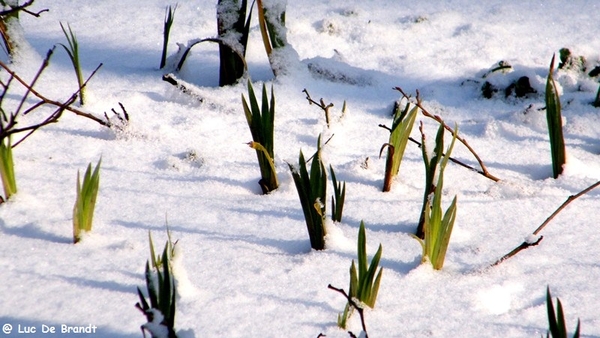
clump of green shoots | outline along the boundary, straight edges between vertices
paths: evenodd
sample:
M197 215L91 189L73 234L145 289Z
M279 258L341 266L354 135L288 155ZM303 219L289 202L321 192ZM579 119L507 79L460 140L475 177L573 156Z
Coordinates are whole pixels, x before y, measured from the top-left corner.
M422 153L426 169L427 185L422 216L423 222L422 230L424 239L421 239L418 232L415 238L421 243L423 250L423 255L422 262L430 261L434 269L439 270L443 267L446 253L456 216L457 204L457 199L456 195L449 207L444 214L441 206L442 198L444 171L455 143L458 127L455 127L452 141L445 154L442 153L443 146L444 126L439 127L436 139L436 146L432 156L428 151L425 140L425 135L421 125L420 130L422 134Z
M380 245L375 255L369 265L367 260L365 227L363 221L361 221L359 230L357 250L358 248L358 272L353 259L350 269L350 273L349 298L356 299L363 304L371 308L374 308L381 280L383 268L379 268L379 272L376 275L382 252L382 246ZM344 310L343 314L338 315L338 326L345 329L347 320L355 307L348 301Z
M176 287L174 278L172 273L171 260L173 253L174 247L169 234L169 238L165 246L162 255L156 256L151 235L149 232L149 240L151 260L146 262L145 275L149 303L142 291L138 286L137 290L140 301L135 305L146 317L148 322L141 326L143 334L147 331L154 337L162 337L177 338L174 327L176 306Z
M4 198L7 200L13 195L17 193L17 188L14 169L14 165L12 153L12 147L10 135L6 137L0 140L0 174L4 191ZM2 117L0 117L0 124L2 124ZM4 201L0 195L0 202Z
M251 83L252 82L248 81L248 95L250 102L249 106L245 98L242 93L242 101L246 119L252 135L253 142L248 143L256 152L261 173L261 180L258 182L264 195L278 188L278 181L274 163L274 130L275 98L272 86L271 89L271 96L270 101L267 94L266 87L263 83L262 94L262 105L260 108Z
M342 220L343 209L345 200L346 186L346 182L338 182L334 171L332 166L330 164L330 172L332 180L334 190L334 194L331 201L332 211L332 220L335 222L341 222Z
M549 134L553 173L553 177L556 179L562 173L564 169L563 167L566 162L566 153L562 125L561 105L557 88L552 75L554 68L555 56L552 57L546 85L545 102L546 100L546 111Z
M64 49L67 53L71 61L77 77L78 84L80 89L79 96L79 101L82 106L85 100L85 84L84 79L82 73L79 55L78 41L70 26L71 25L67 25L69 31L68 34L62 23L60 23L63 32L67 40L69 46L63 45L65 44L60 44Z
M391 129L387 128L390 132L389 142L383 145L380 151L380 158L383 151L387 146L387 154L385 175L383 188L382 191L386 192L390 191L393 179L398 175L401 163L407 143L415 121L418 110L416 106L410 109L410 103L407 103L404 109L400 109L400 104L395 105L392 127Z
M160 69L164 68L166 64L168 46L168 42L172 25L174 21L175 13L177 6L171 7L170 5L166 7L165 15L163 33L163 43L162 52L161 56Z
M101 159L100 159L93 172L91 162L88 166L83 179L83 183L81 182L79 170L77 176L77 181L76 200L73 213L73 235L74 243L78 243L82 238L84 232L90 232L92 228L92 224L99 185L99 174Z
M299 156L299 167L297 168L288 163L299 197L302 207L307 227L312 248L316 250L323 250L325 247L326 223L326 199L327 179L326 170L320 156L321 146L321 138L319 135L317 152L313 156L309 175L306 165L306 161L301 150Z
M547 287L547 293L546 297L547 309L549 325L549 331L546 337L561 338L568 338L565 318L563 308L561 302L559 298L557 298L557 309L555 313L553 302L549 287ZM580 338L580 320L578 320L577 326L573 338Z

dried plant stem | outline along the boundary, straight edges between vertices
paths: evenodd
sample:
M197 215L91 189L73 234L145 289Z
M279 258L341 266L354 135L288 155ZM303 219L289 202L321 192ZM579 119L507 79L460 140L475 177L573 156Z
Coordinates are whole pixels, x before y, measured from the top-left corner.
M585 189L574 195L569 196L561 206L554 211L533 233L533 235L538 235L549 222L560 212L576 199L587 193L600 185L600 180ZM521 251L530 247L535 246L539 244L543 238L541 235L536 241L532 243L526 241L522 243L510 252L499 259L490 266L498 265L509 258L515 255Z
M481 168L481 173L486 177L496 182L500 180L500 179L491 174L479 156L463 137L457 135L457 139L471 152L477 161ZM444 126L444 128L454 134L454 130L444 122L440 116L431 114L422 106L419 92L417 89L417 95L415 105L420 108L423 115L429 118L433 119L439 123ZM398 91L402 94L404 98L409 99L411 98L399 87L393 88Z
M84 112L78 109L72 107L66 103L72 100L69 99L67 102L61 102L49 99L44 96L37 91L33 88L33 84L29 84L25 81L7 66L4 62L0 61L0 67L4 68L10 75L20 83L32 94L42 101L40 104L47 104L55 106L74 113L77 115L85 117L90 119L104 126L108 126L107 122L89 113ZM102 65L101 63L91 74L83 84L73 95L74 98L79 94L81 89L85 87L88 81L92 78ZM47 63L47 58L43 63ZM46 67L43 65L41 69Z
M330 120L329 109L333 107L335 105L332 103L327 104L326 106L322 97L319 102L314 101L311 97L306 89L305 88L302 92L306 94L306 98L309 103L310 104L314 104L321 108L324 111L327 125L329 128L330 124Z
M345 290L337 288L330 284L329 283L328 288L338 292L342 294L352 306L356 309L359 314L361 321L362 329L365 334L365 338L368 338L368 335L364 318L364 309L353 300L345 291Z
M463 167L479 174L485 177L487 177L485 173L481 170L473 167L463 162L452 157L449 158L450 161ZM421 147L421 143L413 138L409 136L409 140L414 143L419 147ZM380 123L379 127L386 129L390 131L392 130L388 127ZM441 154L444 155L446 154Z

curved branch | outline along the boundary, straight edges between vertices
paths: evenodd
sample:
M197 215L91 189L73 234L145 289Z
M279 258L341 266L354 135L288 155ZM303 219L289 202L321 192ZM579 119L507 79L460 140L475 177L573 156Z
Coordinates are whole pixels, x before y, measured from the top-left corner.
M229 44L222 39L218 38L206 38L204 39L196 40L187 47L182 56L176 68L176 71L180 71L192 47L200 43L205 42L210 42L217 43L223 46L230 48L239 57L242 62L244 66L244 73L247 73L247 64L245 59L243 55L237 50Z
M456 134L456 138L471 152L477 161L481 168L481 173L486 177L496 182L500 180L500 179L491 174L487 169L485 165L481 159L471 146L467 142L464 138ZM423 115L429 118L433 119L439 123L447 130L454 134L456 133L451 127L446 124L440 116L431 114L422 106L419 92L417 90L417 98L415 104L418 108L419 107ZM410 97L399 87L395 87L394 89L400 92L405 98L410 99Z

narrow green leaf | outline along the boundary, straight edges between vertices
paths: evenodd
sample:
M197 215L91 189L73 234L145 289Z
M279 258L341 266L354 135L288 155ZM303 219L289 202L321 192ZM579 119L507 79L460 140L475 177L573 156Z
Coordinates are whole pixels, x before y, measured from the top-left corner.
M361 221L359 229L357 249L358 259L358 270L359 284L366 274L367 270L367 264L366 243L366 239L364 222Z
M551 334L554 338L558 338L559 336L559 330L553 303L549 287L547 287L547 291L546 300L547 309L549 325L549 330Z
M10 135L1 140L0 141L0 177L2 181L3 188L6 200L8 199L13 195L17 193L17 189L12 151L12 147Z
M546 91L545 95L546 105L546 111L549 134L551 150L553 173L553 177L556 178L563 172L563 167L566 162L566 154L562 126L561 106L558 91L552 75L554 68L555 55L553 57L550 66L546 84Z

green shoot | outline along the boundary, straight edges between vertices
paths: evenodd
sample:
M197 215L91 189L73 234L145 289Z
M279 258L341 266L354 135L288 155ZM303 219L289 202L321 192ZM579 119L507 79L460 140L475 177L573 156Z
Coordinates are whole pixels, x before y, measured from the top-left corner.
M327 180L326 171L320 156L321 138L319 135L318 142L318 148L312 160L310 171L310 176L306 166L306 162L302 151L300 151L299 160L299 169L288 163L290 169L294 180L302 207L307 227L312 248L316 250L323 250L325 247L325 241L326 229L325 225L326 215L326 207L325 203L326 197Z
M92 170L91 162L88 166L83 179L83 183L81 183L79 170L77 176L77 194L73 214L73 219L74 243L79 242L82 238L83 232L91 232L93 217L99 185L99 173L101 162L101 158L93 171Z
M163 34L163 45L160 65L160 69L164 68L166 64L168 46L168 42L172 25L174 21L175 12L177 8L176 4L174 8L169 5L166 9L165 14Z
M330 172L332 180L334 190L334 194L331 201L332 211L332 220L335 222L342 222L342 216L345 198L346 188L346 182L338 182L332 166L330 164Z
M438 178L433 191L426 198L424 208L424 223L423 227L424 233L424 240L415 235L415 238L421 243L423 250L423 255L422 262L430 261L434 269L439 270L443 267L445 257L456 216L457 204L457 197L455 196L449 208L442 215L442 205L441 207L444 171L455 143L459 127L455 127L455 131L450 145L447 150L445 155L441 154L441 150L443 147L443 139L444 127L440 125L436 139L436 150L434 158L430 158L426 146L425 137L423 133L422 151L426 169L429 172L432 167L436 172L433 176Z
M383 268L379 268L379 271L375 277L382 252L381 243L378 249L370 264L368 265L366 249L366 239L364 222L361 221L359 230L357 250L358 248L358 273L353 259L350 269L350 276L349 297L358 300L371 308L374 308L381 280ZM345 330L346 326L347 318L351 315L353 308L350 303L347 303L342 315L338 315L338 325Z
M263 84L262 95L262 105L260 109L251 82L248 80L248 93L250 104L249 106L245 98L242 93L242 101L246 119L254 141L250 143L251 147L256 150L257 157L261 173L261 180L259 181L263 194L267 194L278 188L278 181L274 163L274 137L273 139L274 131L275 98L272 86L271 89L271 98L269 102L265 84Z
M8 199L17 192L16 177L15 179L14 165L12 153L12 147L10 135L1 140L0 141L0 174L4 191L5 199L9 200Z
M554 66L555 56L553 56L550 67L547 79L545 96L546 106L546 110L552 159L553 177L556 179L563 171L563 167L566 162L566 153L562 127L561 105L558 92L552 74L554 70Z
M176 306L176 285L172 273L170 263L173 249L169 239L163 251L162 256L155 256L153 245L150 235L150 245L152 258L152 265L147 260L145 270L145 276L149 303L139 286L137 290L140 302L136 303L136 307L146 316L148 322L155 325L146 324L142 326L142 332L149 331L154 337L159 327L167 330L169 338L176 338L174 326Z
M409 112L410 103L407 103L404 110L400 109L399 105L396 106L394 113L393 123L390 132L389 143L384 144L380 151L380 157L386 145L388 149L387 153L386 168L383 188L382 191L385 192L390 191L393 178L398 174L405 149L417 115L418 109L416 106Z
M557 298L557 309L555 313L553 302L549 287L547 287L547 293L546 298L549 327L548 338L550 335L554 338L568 338L565 318L563 308L560 299ZM578 319L578 323L573 338L579 338L580 334L580 322Z
M80 64L78 42L76 37L71 28L67 23L67 26L69 31L68 34L62 23L60 23L61 27L66 38L69 46L63 44L59 44L64 48L68 55L71 61L74 68L76 74L79 87L79 101L82 106L85 100L85 84L82 73Z

